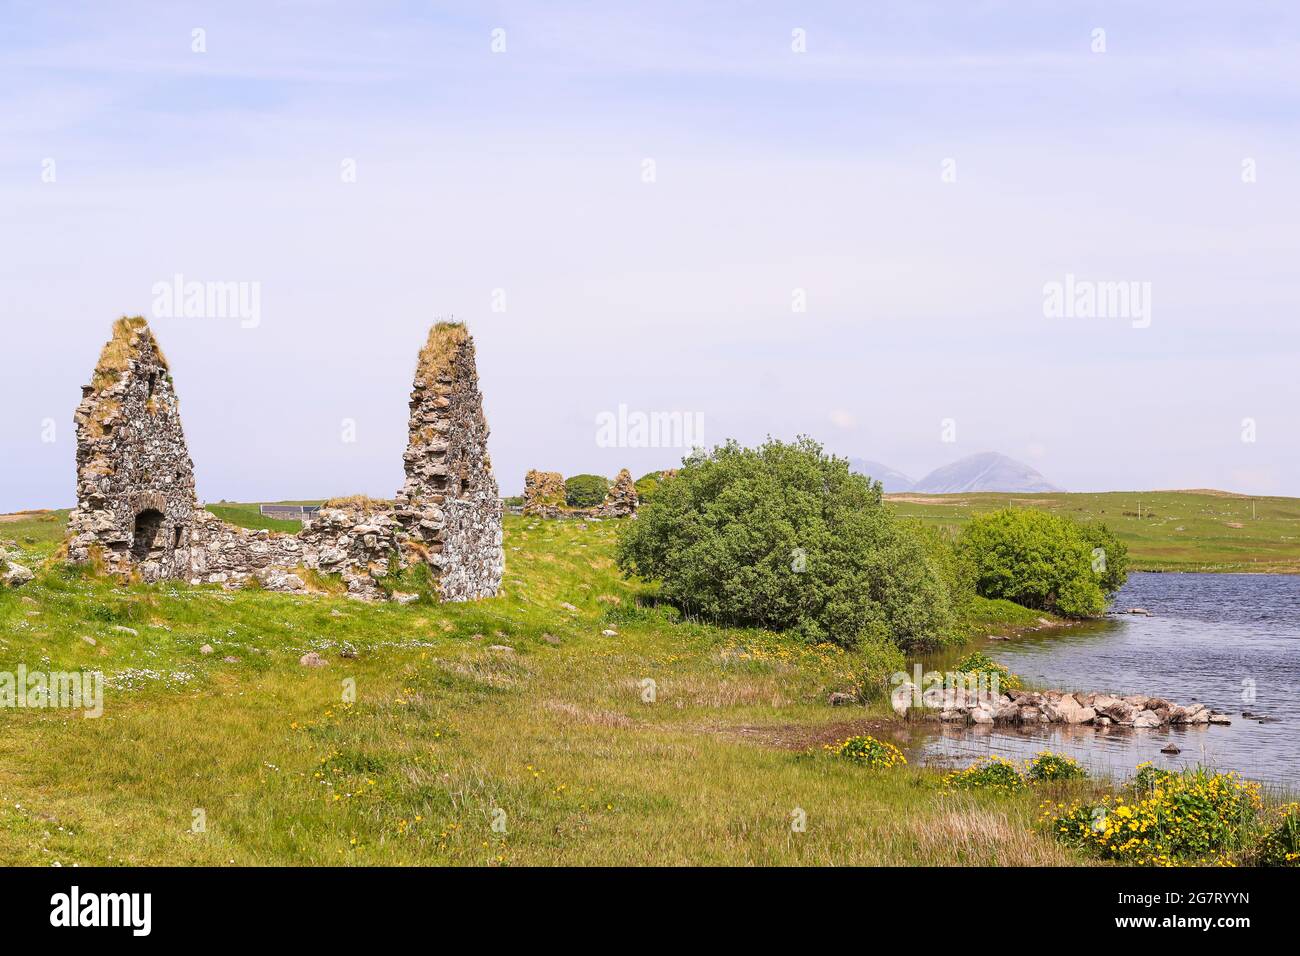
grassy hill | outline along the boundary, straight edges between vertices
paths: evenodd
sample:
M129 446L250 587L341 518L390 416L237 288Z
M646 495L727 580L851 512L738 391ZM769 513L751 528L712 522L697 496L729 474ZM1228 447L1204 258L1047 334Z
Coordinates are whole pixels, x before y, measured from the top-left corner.
M1012 506L1041 508L1085 520L1104 520L1128 546L1134 570L1287 573L1300 573L1300 498L1250 497L1209 490L1190 491L1026 494L977 493L952 495L897 494L885 496L889 505L900 513L957 532L972 514ZM64 537L67 510L0 515L0 540L15 540L41 555L50 553ZM220 502L206 507L224 520L243 527L297 532L300 523L261 517L257 504ZM321 504L319 500L300 500L279 504Z
M1129 548L1133 570L1300 573L1300 499L1279 497L1249 497L1208 490L1188 491L1083 493L921 495L908 493L888 496L888 503L899 512L956 531L974 514L1009 506L1039 508L1085 520L1103 520Z
M905 745L909 731L882 706L831 708L827 696L858 684L866 661L833 646L804 646L774 634L690 622L653 600L653 588L624 580L613 567L615 524L506 517L507 572L501 597L469 604L371 605L328 596L303 597L172 584L120 586L80 568L43 562L62 538L67 512L43 512L0 519L0 541L13 541L38 578L18 591L0 588L0 670L102 671L108 681L101 719L63 710L0 708L0 865L235 864L1070 864L1089 861L1057 846L1034 822L1040 799L1067 797L1087 784L1061 784L1019 795L945 793L939 772L916 767L870 772L824 754L822 745L864 732ZM1204 567L1206 540L1245 564L1267 543L1273 571L1296 559L1286 537L1296 503L1266 498L1249 525L1249 501L1207 494L1144 495L1141 520L1135 495L1035 495L1017 502L1106 519L1131 541L1138 563ZM893 507L956 527L974 510L1003 505L1001 496L968 496L963 500L893 500ZM1036 625L1040 615L1002 602L981 601L965 626L972 636ZM259 523L256 506L222 505L230 520ZM328 666L304 668L298 658L314 650ZM805 833L790 829L798 810L808 815Z
M171 584L120 586L76 568L52 564L21 590L0 589L0 669L102 670L109 680L101 719L61 710L0 709L0 864L195 864L993 864L1072 863L1074 857L1033 827L1037 796L945 795L936 772L910 767L875 774L821 753L821 744L865 731L901 740L906 728L879 710L829 707L827 693L854 686L863 662L841 649L794 644L773 634L700 625L649 601L650 589L623 581L612 563L615 523L543 522L514 516L506 518L507 573L502 596L471 604L370 605L331 597L302 597ZM26 559L52 549L57 536L26 542L59 522L29 515L0 534L22 541ZM298 658L312 650L329 666L304 668ZM796 809L807 813L806 833L790 829Z

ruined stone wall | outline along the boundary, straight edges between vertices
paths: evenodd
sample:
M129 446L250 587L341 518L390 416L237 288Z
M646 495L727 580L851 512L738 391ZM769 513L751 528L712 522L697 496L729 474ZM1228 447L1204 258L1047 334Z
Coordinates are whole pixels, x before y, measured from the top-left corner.
M235 527L202 510L195 515L195 543L192 562L192 583L242 584L253 578L269 590L306 593L305 570L340 576L349 595L364 599L380 599L384 593L375 579L391 572L390 556L399 550L402 530L390 510L372 510L354 507L336 508L326 506L314 516L309 526L299 533L289 534Z
M486 445L489 433L478 385L474 345L463 324L438 323L431 331L419 359L410 400L409 443L404 457L406 481L397 497L395 513L408 538L401 552L404 565L423 560L435 568L442 600L455 601L491 596L498 592L504 568L500 497Z
M563 507L566 502L566 492L563 475L557 472L546 472L530 469L525 475L524 500L524 514L546 514L550 509Z
M617 476L601 506L597 510L597 514L602 517L620 517L635 516L639 503L639 496L629 470L624 467Z
M118 574L136 571L146 580L188 578L193 517L196 506L193 469L181 425L178 399L168 364L143 317L118 319L75 414L77 433L77 506L70 517L69 557L75 561L91 560L95 551L102 552L107 569Z
M271 589L304 594L309 570L341 577L350 596L373 600L386 594L378 579L419 562L432 567L442 600L467 600L497 594L504 568L500 501L487 450L488 430L479 393L473 342L461 324L436 324L420 357L411 398L410 439L405 458L406 482L395 504L356 497L325 505L297 535L244 529L229 525L196 504L193 477L170 372L144 319L119 320L78 410L78 506L71 519L69 554L72 561L87 562L101 549L110 572L138 572L147 580L170 578L238 586L252 579Z

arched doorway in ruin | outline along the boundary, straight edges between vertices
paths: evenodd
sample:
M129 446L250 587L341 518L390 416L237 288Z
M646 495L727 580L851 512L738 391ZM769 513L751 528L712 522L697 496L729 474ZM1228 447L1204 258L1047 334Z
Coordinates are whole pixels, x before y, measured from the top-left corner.
M161 511L153 508L147 508L137 513L134 522L131 553L136 562L161 559L165 552L165 537L160 533L164 517Z

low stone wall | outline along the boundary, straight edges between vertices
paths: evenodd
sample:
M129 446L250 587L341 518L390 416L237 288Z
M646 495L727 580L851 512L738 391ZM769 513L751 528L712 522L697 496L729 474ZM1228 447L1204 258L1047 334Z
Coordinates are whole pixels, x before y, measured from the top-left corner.
M390 573L390 557L398 552L402 540L401 527L391 512L368 513L354 509L323 509L315 515L309 527L296 535L233 527L205 510L196 512L193 524L194 543L191 549L191 583L220 583L236 587L254 577L265 589L307 594L306 583L296 571L307 570L340 575L350 595L363 599L379 599L385 595L375 578Z

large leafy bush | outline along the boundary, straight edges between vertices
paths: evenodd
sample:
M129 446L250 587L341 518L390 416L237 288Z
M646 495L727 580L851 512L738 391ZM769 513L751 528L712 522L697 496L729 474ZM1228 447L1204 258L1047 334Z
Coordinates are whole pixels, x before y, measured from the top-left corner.
M654 471L644 475L634 483L638 494L639 501L643 503L652 498L657 491L660 484L665 480L662 471Z
M604 501L610 487L610 481L602 476L590 474L582 474L568 478L565 482L566 503L569 507L578 508L587 508L599 505Z
M1007 509L975 516L958 539L958 553L973 569L976 590L982 597L1006 599L1031 608L1079 618L1099 615L1104 611L1107 596L1122 585L1127 575L1127 553L1125 547L1102 525L1085 525L1047 512L1030 509Z
M793 444L770 440L757 449L744 448L733 442L690 457L672 480L663 482L636 519L621 528L617 556L621 570L662 582L662 594L685 611L721 623L793 631L809 641L854 646L861 641L889 640L903 648L932 646L946 639L965 591L960 582L960 566L946 542L893 515L883 506L880 484L850 472L846 460L826 456L818 443L804 437Z

